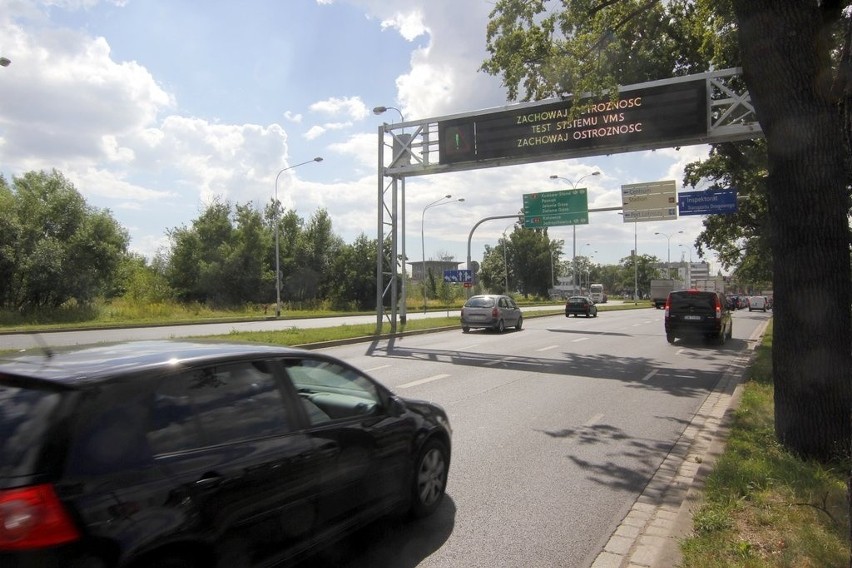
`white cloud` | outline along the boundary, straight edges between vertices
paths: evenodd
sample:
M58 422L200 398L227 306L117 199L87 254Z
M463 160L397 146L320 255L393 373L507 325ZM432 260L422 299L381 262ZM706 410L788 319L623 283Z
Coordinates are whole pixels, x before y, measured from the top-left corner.
M396 13L393 16L382 21L381 25L382 29L392 28L397 29L402 37L411 42L418 37L429 33L429 30L424 23L423 19L423 15L418 9L407 13Z
M305 132L303 136L309 140L313 140L319 137L326 132L326 128L321 126L315 125Z
M343 98L331 98L313 103L310 107L311 111L332 116L337 116L342 114L354 120L359 120L363 119L371 114L371 112L359 97L347 97Z

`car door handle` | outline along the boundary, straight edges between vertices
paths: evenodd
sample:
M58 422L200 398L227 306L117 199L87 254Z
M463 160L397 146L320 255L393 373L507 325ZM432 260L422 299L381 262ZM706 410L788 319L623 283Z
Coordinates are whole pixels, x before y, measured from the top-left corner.
M204 489L216 487L222 483L223 479L220 475L214 475L201 478L195 482L195 487Z
M329 441L320 445L317 449L317 452L323 455L331 455L336 454L340 452L340 446L337 442L333 442Z

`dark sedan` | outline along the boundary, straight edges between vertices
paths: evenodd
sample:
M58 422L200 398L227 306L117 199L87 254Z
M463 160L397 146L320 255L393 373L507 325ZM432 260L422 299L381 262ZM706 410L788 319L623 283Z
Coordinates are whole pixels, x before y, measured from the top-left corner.
M568 317L572 315L576 317L580 315L587 317L597 317L598 310L595 304L591 298L584 296L572 296L567 299L565 307L565 316Z
M39 352L0 358L0 565L50 567L152 567L187 568L268 566L291 562L381 516L405 510L418 517L434 512L443 500L450 462L451 432L446 412L437 404L401 398L359 370L342 361L317 352L271 346L181 341L152 341L85 347L57 353Z

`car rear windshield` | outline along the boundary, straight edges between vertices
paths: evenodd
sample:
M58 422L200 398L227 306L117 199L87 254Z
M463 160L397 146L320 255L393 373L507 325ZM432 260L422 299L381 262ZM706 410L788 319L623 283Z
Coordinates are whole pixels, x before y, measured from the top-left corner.
M581 298L572 298L568 300L570 304L580 305L584 305L587 301L585 299Z
M708 311L715 311L716 307L716 295L712 293L700 292L678 292L670 294L670 309L674 311L682 310L685 311L693 310Z
M478 308L486 308L494 306L494 299L487 297L473 297L466 302L465 307Z
M38 389L19 386L6 375L0 373L0 479L31 475L37 473L42 464L39 463L45 444L49 443L47 432L54 424L54 415L66 393L61 391Z

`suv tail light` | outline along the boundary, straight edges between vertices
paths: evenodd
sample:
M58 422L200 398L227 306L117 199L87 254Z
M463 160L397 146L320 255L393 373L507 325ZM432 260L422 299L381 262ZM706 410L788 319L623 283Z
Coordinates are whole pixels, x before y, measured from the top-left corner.
M717 320L721 320L721 314L722 308L720 300L718 295L714 295L715 309L715 316Z
M669 294L666 299L666 301L664 305L664 318L668 319L670 314L671 300L671 295Z
M44 548L74 541L80 538L79 532L50 484L0 491L0 551L24 550Z
M492 317L495 318L499 317L499 311L497 307L493 307L495 308L492 308Z

